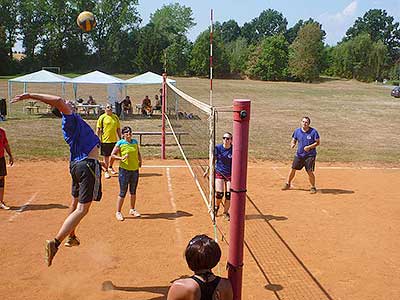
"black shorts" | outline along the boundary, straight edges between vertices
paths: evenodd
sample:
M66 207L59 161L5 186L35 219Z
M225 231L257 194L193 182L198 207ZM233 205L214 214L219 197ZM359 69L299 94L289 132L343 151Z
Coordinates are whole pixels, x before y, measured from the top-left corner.
M104 156L111 156L112 151L116 143L101 143L101 155Z
M87 203L93 201L100 201L102 196L101 177L101 166L98 160L90 158L85 159L80 161L75 161L70 163L70 172L72 179L72 191L71 193L74 198L78 198L79 203Z
M0 158L0 176L6 176L7 174L6 161L4 156Z
M314 171L315 167L315 163L316 157L314 156L310 156L302 158L295 156L292 165L292 169L299 170L301 170L304 166L306 170L307 171Z

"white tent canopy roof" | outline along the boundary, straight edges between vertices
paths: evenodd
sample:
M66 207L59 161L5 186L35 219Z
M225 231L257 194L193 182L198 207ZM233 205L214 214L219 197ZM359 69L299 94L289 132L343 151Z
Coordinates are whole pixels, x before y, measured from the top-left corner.
M135 84L139 85L154 84L159 84L161 85L163 81L163 77L162 76L149 71L143 74L136 76L125 81L126 84ZM171 79L167 78L167 82L174 84L176 83L176 81Z
M71 80L71 83L78 84L124 84L124 80L118 78L101 72L99 71L94 71L77 77Z
M32 83L66 83L71 82L71 79L67 77L50 72L45 70L41 70L36 72L19 77L12 79L9 80L9 82Z

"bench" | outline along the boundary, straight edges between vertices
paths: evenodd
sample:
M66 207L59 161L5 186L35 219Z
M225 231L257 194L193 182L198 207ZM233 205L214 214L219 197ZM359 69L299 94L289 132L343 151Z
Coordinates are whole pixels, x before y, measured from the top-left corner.
M41 107L37 106L24 106L23 109L24 112L28 114L30 114L35 113L33 112L39 113L39 108Z
M132 134L135 135L139 136L139 144L142 145L142 136L161 136L162 134L162 132L158 132L142 131L133 131ZM178 138L178 142L180 143L182 134L183 135L188 135L188 133L186 132L175 132L175 133ZM169 136L173 135L173 133L171 132L165 132L165 134Z

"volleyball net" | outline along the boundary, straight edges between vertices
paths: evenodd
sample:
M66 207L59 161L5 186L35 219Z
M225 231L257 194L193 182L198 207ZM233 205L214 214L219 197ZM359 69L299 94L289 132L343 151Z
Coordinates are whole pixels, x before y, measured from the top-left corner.
M215 133L214 116L214 108L188 95L170 83L167 83L166 97L167 97L165 113L167 122L175 138L181 154L185 161L194 179L202 197L208 208L213 219L213 202L214 194L213 190L214 182L208 178L214 178L213 167L215 141L214 140Z

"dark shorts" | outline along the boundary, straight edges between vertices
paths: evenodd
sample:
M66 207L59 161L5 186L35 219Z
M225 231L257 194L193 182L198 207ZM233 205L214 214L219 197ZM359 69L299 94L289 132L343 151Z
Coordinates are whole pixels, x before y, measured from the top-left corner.
M7 175L6 162L5 158L4 156L0 158L0 176L5 176Z
M90 158L85 159L77 162L75 161L70 163L70 172L72 179L72 196L78 199L79 203L87 203L93 201L100 201L102 196L101 177L101 166L98 160Z
M226 181L231 181L231 176L226 176L216 171L215 174L215 178L218 179L222 179Z
M139 174L139 170L132 171L121 168L119 168L119 179L120 191L119 196L123 198L125 197L129 186L130 195L131 194L136 194L137 185L138 185Z
M307 171L314 171L315 167L315 163L316 157L314 156L310 156L302 158L295 156L292 165L292 169L299 170L301 170L304 166L306 170Z
M104 156L111 156L112 151L116 143L101 143L101 155Z

